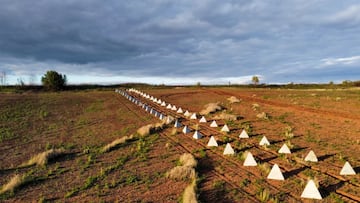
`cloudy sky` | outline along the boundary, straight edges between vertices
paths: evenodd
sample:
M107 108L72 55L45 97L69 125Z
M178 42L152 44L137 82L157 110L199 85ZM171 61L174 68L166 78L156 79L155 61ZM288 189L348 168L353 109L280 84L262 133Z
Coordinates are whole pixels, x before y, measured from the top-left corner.
M356 0L314 0L310 1L298 0L220 0L178 0L133 0L129 1L109 0L100 1L96 0L0 0L0 72L6 72L8 83L15 83L20 77L26 83L30 81L40 82L40 76L50 69L66 74L70 83L117 83L121 82L176 83L185 83L194 84L198 81L204 83L248 83L253 75L259 76L261 82L270 83L305 82L322 82L350 80L360 80L360 2Z

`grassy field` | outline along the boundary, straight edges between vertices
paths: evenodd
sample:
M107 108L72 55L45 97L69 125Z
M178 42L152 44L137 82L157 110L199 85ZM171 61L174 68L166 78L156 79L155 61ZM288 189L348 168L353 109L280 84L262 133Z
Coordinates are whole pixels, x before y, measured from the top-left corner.
M217 88L181 88L169 87L155 88L143 87L144 91L165 101L192 112L200 112L207 103L219 103L226 110L206 116L208 122L221 113L233 114L239 117L237 121L218 120L219 124L228 124L231 130L228 134L207 130L204 124L181 118L183 123L198 129L205 135L203 139L195 141L191 138L192 134L184 135L170 127L152 135L131 137L142 126L160 121L156 118L113 91L99 90L68 91L56 93L35 92L13 93L0 93L0 182L1 188L0 201L77 202L177 202L182 200L183 190L190 184L189 180L174 180L166 177L166 172L179 165L179 157L184 153L192 153L199 162L197 168L198 199L203 202L242 202L245 198L248 202L273 201L300 201L300 195L307 178L316 178L320 186L320 190L327 202L353 201L360 196L360 178L359 174L360 158L356 155L360 148L360 89L305 89L231 88L227 87ZM273 163L278 163L285 172L286 181L280 183L266 180L266 174ZM242 153L251 150L260 166L250 169L242 166ZM354 176L341 177L338 173L345 161L349 161L358 173ZM315 164L303 163L301 160L311 148L321 160ZM277 149L286 141L294 152L290 155L276 155ZM237 154L233 157L221 156L227 142L231 143ZM267 149L255 147L264 134L273 144ZM211 134L221 143L218 148L207 148L206 144ZM119 138L123 139L110 150L103 150L104 146ZM251 137L246 140L239 140L238 135L245 128ZM230 104L227 100L231 95L239 98L241 102ZM12 189L5 191L7 184L13 177ZM168 112L165 108L154 105L163 112ZM267 117L258 117L263 112Z

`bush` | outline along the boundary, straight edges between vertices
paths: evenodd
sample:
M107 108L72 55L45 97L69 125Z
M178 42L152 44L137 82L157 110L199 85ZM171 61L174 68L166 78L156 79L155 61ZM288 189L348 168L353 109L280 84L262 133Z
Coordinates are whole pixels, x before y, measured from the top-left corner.
M42 81L43 86L49 90L53 90L55 91L62 90L66 84L66 75L59 74L58 72L54 71L47 71L47 72L41 79L41 83Z

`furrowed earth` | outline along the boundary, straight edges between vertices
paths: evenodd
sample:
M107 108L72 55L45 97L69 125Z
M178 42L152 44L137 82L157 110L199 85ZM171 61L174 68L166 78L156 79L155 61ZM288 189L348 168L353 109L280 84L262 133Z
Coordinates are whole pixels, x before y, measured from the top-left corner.
M139 90L185 110L198 113L209 103L217 103L225 109L205 116L207 123L199 123L200 116L195 120L191 120L173 111L151 101L133 92L127 93L162 113L178 118L182 125L188 125L193 131L184 135L181 128L174 128L172 123L157 131L145 136L137 136L137 130L142 126L160 122L159 118L149 113L120 94L113 91L68 91L57 93L0 93L0 186L4 187L16 174L25 177L23 183L12 191L3 192L0 196L0 202L182 202L184 189L190 184L191 180L177 180L166 178L166 172L179 165L179 157L185 153L192 153L199 163L196 168L197 178L197 197L200 202L360 202L360 108L360 89L309 89L303 90L252 88L166 87L166 88L144 88ZM32 157L53 148L63 149L64 153L51 158L45 165L25 165ZM315 180L323 200L304 199L300 197L309 178ZM284 181L266 179L273 164L278 164L285 178ZM225 113L237 116L237 120L233 121L218 119L219 128L209 128L210 122L216 117ZM106 153L102 151L103 147L117 139L132 135L135 136L116 146ZM347 160L354 169L357 175L345 176L340 174L340 170ZM244 165L244 154L248 151L253 154L258 165L250 167ZM310 149L314 151L319 161L315 163L303 161ZM230 143L236 153L232 156L223 155L226 143ZM280 154L276 151L285 143L290 147L292 154ZM272 145L267 147L259 146L259 141L265 135ZM207 147L210 136L214 136L220 147ZM244 128L251 138L240 140L239 135ZM196 140L191 137L196 129L204 136L200 139ZM219 132L224 123L230 127L230 133ZM238 98L241 102L229 103L228 98L232 96Z

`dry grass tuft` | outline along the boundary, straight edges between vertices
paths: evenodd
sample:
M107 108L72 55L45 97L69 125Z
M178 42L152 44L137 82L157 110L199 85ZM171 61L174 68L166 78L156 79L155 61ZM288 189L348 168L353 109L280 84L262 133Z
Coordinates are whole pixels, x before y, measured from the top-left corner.
M181 155L179 161L180 159L180 164L181 162L183 166L186 166L194 168L197 166L197 162L192 154L188 153L183 153L185 154Z
M182 199L184 203L197 203L198 201L197 202L196 191L196 180L194 179L191 184L186 187L184 191Z
M200 128L199 124L194 124L189 127L195 130L200 130Z
M165 122L160 122L162 123L150 124L146 125L138 129L137 132L139 135L144 136L157 132L163 129L165 125Z
M37 165L43 166L47 164L49 160L53 159L54 158L65 154L65 150L63 149L51 149L44 152L38 154L31 158L28 162L21 165L22 167L31 166L36 164Z
M197 177L195 169L196 165L197 167L197 162L192 154L188 153L184 153L186 154L181 155L179 159L181 166L177 166L170 170L170 171L166 173L166 177L169 178L177 180L186 180L190 179L192 180L191 184L186 187L183 194L182 198L182 202L187 203L197 203L197 198L196 191L197 187L196 182Z
M110 151L119 145L125 143L129 140L133 138L133 135L129 135L131 136L125 136L117 139L103 147L101 150L102 153L108 152Z
M15 175L15 176L11 178L9 182L3 186L0 192L0 194L2 194L9 191L13 192L14 190L23 184L24 184L25 180L26 179L18 174Z
M260 119L263 119L268 120L269 118L268 114L264 112L260 113L255 116Z
M178 133L176 128L172 128L170 134L171 135L176 135Z
M138 134L142 136L149 135L151 131L152 128L154 127L153 124L149 124L144 126L143 126L138 129L137 132Z
M201 115L205 115L216 112L217 111L219 111L223 109L223 107L219 105L219 101L218 103L211 103L207 104L203 107L206 107L202 110L200 112Z
M225 120L236 121L238 118L238 116L226 113L222 112L224 113L219 114L221 115L217 115L212 119L217 120Z
M168 142L165 144L165 148L168 149L172 147L172 144Z
M252 104L252 109L255 111L259 109L260 107L260 105L256 103Z
M258 164L258 166L263 173L267 175L268 174L270 173L271 169L271 167L268 163L264 162L265 163Z
M172 169L168 172L166 173L166 177L177 180L182 180L195 179L196 177L196 173L194 168L197 166L197 162L192 154L186 153L182 155L181 155L179 159L179 161L181 164L181 166L177 166Z
M196 173L194 168L186 166L177 166L173 168L168 172L166 173L166 177L169 178L177 180L190 180L195 178L196 177Z
M238 102L242 101L234 96L232 96L226 99L228 100L230 104L236 103L240 103Z

